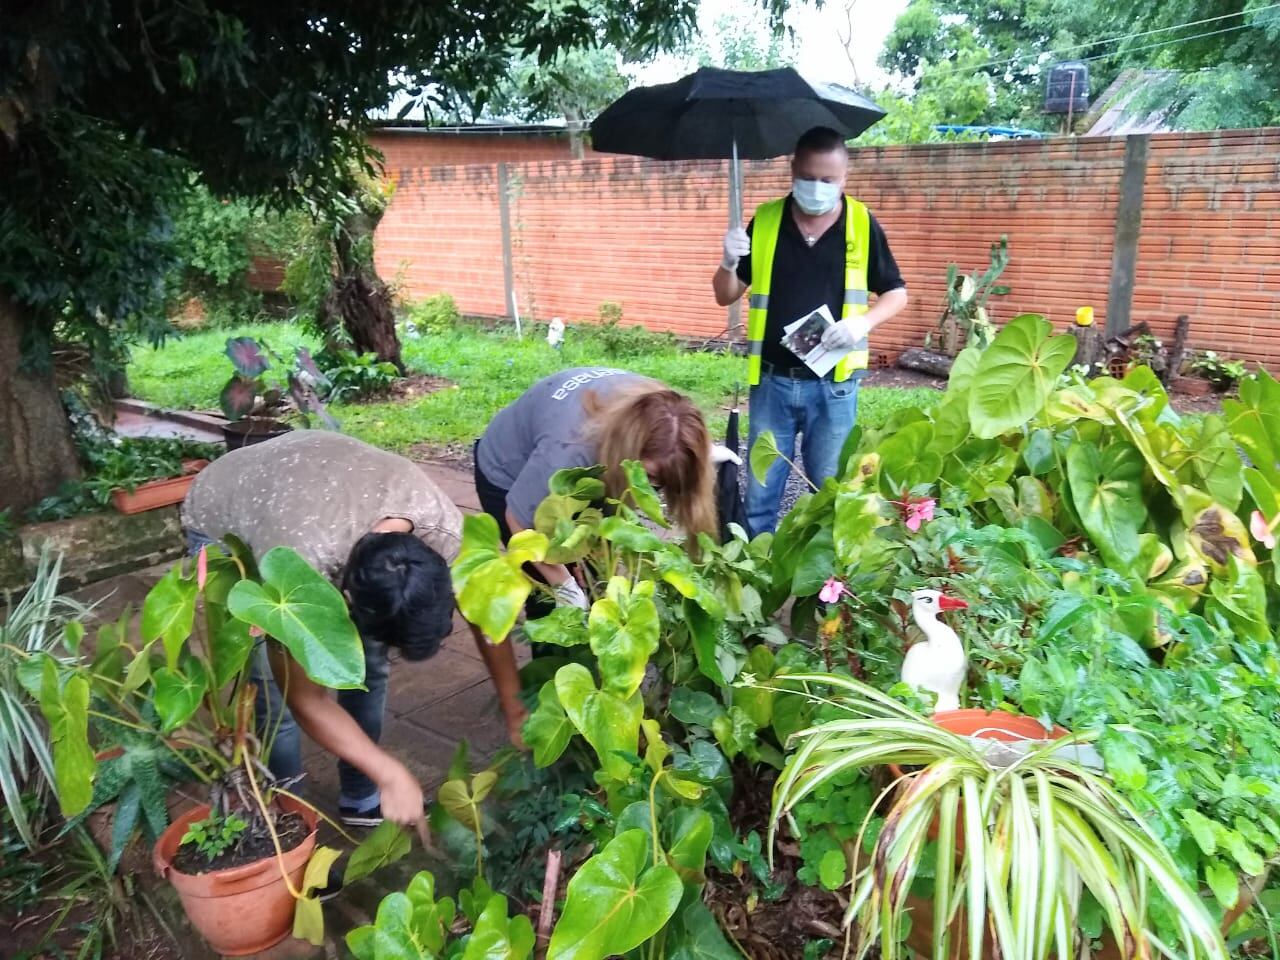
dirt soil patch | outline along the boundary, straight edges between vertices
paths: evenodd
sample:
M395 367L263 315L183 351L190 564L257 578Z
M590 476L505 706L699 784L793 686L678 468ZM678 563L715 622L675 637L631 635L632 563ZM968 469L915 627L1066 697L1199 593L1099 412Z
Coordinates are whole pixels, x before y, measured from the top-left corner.
M275 856L276 851L270 835L264 832L260 835L246 832L237 844L210 860L192 845L182 845L173 861L173 867L182 873L193 875L237 867ZM291 850L303 842L310 832L304 819L298 813L284 813L277 817L276 828L282 851Z
M456 384L446 378L425 374L411 373L404 377L397 379L385 390L355 402L360 403L410 401L443 390L456 388Z

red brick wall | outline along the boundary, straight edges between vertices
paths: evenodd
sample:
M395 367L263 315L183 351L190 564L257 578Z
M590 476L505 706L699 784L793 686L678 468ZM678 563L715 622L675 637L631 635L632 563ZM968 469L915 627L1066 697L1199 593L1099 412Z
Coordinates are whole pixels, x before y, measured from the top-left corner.
M726 221L726 163L669 163L600 155L581 160L536 158L532 143L461 144L448 153L433 137L400 144L379 143L398 189L377 236L378 266L386 277L400 273L412 297L448 291L466 314L505 315L496 162L507 161L513 182L511 210L516 294L522 314L542 321L558 315L570 322L594 319L605 301L621 303L625 320L693 336L713 336L725 329L725 312L714 304L709 287ZM1031 310L1066 324L1078 305L1091 304L1105 321L1124 140L1110 138L878 148L852 152L849 191L864 200L883 225L908 284L911 307L885 329L877 348L897 349L920 342L941 315L947 263L954 261L965 271L986 266L989 245L1007 233L1012 261L1003 278L1013 291L992 306L998 320ZM1280 367L1280 129L1152 137L1132 317L1168 334L1178 313L1191 313L1194 343ZM787 164L782 160L745 163L746 209L788 190ZM436 166L418 156L435 156L466 165ZM456 150L492 150L481 163Z
M484 164L502 162L522 162L572 157L567 135L550 133L460 134L435 133L412 130L397 131L383 130L373 134L370 143L383 154L385 170L394 177L399 170L446 165Z

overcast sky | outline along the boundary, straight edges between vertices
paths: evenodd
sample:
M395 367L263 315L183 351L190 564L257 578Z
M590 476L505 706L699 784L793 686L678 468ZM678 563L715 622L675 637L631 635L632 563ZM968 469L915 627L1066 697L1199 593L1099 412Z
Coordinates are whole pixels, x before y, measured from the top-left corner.
M827 0L821 9L807 3L795 5L787 17L787 24L795 30L797 53L796 67L809 79L850 85L855 79L876 89L886 85L890 79L875 65L881 48L897 17L906 7L908 0ZM726 14L748 22L750 15L743 10L758 11L757 7L742 0L700 0L699 28L706 36L714 36L716 22ZM691 66L686 60L666 56L629 72L639 84L669 82L681 76ZM852 35L848 47L853 59L852 68L843 41ZM852 12L852 34L850 28L848 10ZM764 17L758 16L757 21L763 29Z

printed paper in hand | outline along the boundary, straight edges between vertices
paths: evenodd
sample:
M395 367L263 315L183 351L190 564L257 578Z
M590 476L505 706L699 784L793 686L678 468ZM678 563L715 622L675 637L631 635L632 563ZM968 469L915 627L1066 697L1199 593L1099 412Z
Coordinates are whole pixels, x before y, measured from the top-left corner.
M835 323L829 308L824 304L809 314L786 326L781 343L798 357L818 376L826 376L850 351L834 351L823 348L821 342L824 334Z

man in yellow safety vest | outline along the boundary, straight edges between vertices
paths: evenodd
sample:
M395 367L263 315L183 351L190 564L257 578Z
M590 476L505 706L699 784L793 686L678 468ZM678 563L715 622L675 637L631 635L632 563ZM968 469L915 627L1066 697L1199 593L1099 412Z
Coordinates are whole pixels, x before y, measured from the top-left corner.
M835 130L814 127L799 138L792 162L792 194L760 205L748 229L732 228L725 235L722 262L712 281L716 299L723 307L735 302L750 288L748 323L748 381L750 385L749 444L765 431L772 431L781 452L791 456L799 433L804 471L817 486L838 472L840 451L855 422L858 382L868 366L868 333L906 308L906 288L882 229L860 201L843 195L849 158L844 141ZM826 304L836 322L825 332L821 344L829 350L848 353L832 372L820 378L782 343L784 328ZM752 535L775 529L789 468L781 459L769 471L764 485L749 478L745 510Z

